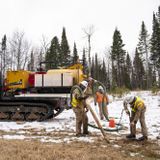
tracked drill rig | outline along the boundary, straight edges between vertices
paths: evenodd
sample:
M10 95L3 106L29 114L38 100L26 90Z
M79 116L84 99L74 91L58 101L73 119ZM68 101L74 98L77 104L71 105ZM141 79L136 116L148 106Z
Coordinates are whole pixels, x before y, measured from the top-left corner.
M7 71L5 80L1 83L0 104L0 120L22 120L31 121L35 120L42 121L51 118L55 117L61 113L68 105L70 96L69 96L72 86L79 83L83 80L84 76L83 71L83 66L79 63L73 65L66 68L54 69L46 71L42 71L34 72L23 70L11 71Z

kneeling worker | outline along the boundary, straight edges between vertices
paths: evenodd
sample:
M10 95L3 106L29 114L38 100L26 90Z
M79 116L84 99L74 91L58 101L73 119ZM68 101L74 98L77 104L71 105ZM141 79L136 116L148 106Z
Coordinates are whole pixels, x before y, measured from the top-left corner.
M148 140L146 139L148 139L146 123L145 122L145 115L146 107L142 99L138 97L134 96L130 96L125 98L123 103L125 111L126 111L126 115L127 114L130 116L130 134L126 136L126 138L131 139L137 138L136 137L136 124L139 119L140 121L141 127L143 136L138 139L138 141ZM130 113L127 107L128 103L130 105L131 109L131 117L130 114Z
M88 111L86 107L85 100L87 97L88 99L88 95L86 95L86 91L88 87L88 83L87 81L83 81L78 85L82 92L82 94L78 88L77 88L73 90L71 104L76 117L76 136L81 136L85 135L89 133L88 130L88 118L86 112ZM81 132L81 128L83 124L83 135Z

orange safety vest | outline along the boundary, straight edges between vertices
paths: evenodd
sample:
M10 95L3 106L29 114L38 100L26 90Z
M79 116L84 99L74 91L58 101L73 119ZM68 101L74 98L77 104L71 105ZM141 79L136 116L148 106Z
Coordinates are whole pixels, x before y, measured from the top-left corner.
M104 98L104 102L108 103L108 97L103 95L102 93L98 92L96 92L96 100L98 103L102 103L103 102L103 98Z

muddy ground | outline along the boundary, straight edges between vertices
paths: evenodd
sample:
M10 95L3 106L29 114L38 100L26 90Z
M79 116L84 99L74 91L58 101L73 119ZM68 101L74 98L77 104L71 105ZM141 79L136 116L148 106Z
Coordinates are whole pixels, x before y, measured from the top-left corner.
M127 141L125 138L111 134L107 134L107 138L108 138L110 142L109 144L100 136L93 134L89 135L94 139L94 142L87 142L74 140L69 142L56 143L46 142L41 142L37 139L14 140L0 139L0 160L98 160L145 160L156 160L160 159L160 143L157 139L157 141L150 140L146 142ZM63 139L67 133L54 133L54 132L49 135L55 137L57 136ZM69 135L72 137L75 135Z

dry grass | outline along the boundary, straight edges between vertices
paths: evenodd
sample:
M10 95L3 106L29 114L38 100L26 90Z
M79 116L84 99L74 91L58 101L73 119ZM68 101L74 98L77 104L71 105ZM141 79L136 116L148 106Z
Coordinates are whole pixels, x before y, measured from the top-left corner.
M58 139L64 140L63 139L67 138L65 137L72 138L75 136L71 133L73 132L61 131L62 132L56 131L47 133L43 130L27 129L29 130L21 130L27 132L23 135L28 136L27 140L10 140L0 139L0 160L145 160L156 160L160 159L160 147L157 143L152 141L146 142L140 142L140 143L133 141L129 141L125 140L120 136L113 135L109 134L107 136L111 142L110 144L106 143L103 139L98 138L97 139L98 135L91 134L90 137L94 138L95 141L93 143L81 142L75 140L71 140L70 143L42 143L39 141L38 136L45 136L49 138ZM1 130L0 135L9 135L16 134L14 130L6 133ZM35 140L31 139L28 137L33 136L37 137ZM138 154L134 156L131 156L131 153Z
M141 145L134 150L134 146L130 143L127 144L123 143L121 148L116 148L112 145L116 144L116 142L109 144L108 144L100 139L93 143L77 142L76 141L68 144L66 143L54 144L56 143L43 143L36 141L32 141L10 140L5 140L1 139L0 142L1 149L0 150L0 160L98 160L128 160L132 159L133 160L140 160L145 158L143 157L139 156L131 157L129 153L129 152L138 151L144 146L141 146ZM146 160L148 156L148 158L152 158L153 157L144 154ZM120 141L121 145L122 141ZM158 158L157 155L156 158Z

